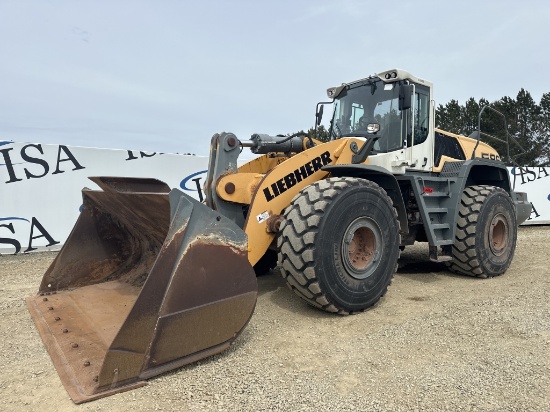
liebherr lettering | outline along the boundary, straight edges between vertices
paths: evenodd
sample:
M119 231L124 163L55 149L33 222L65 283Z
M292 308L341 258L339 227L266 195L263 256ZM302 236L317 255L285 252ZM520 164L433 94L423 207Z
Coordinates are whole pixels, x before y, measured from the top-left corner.
M327 151L301 166L269 186L263 189L264 196L268 202L272 200L322 168L324 166L332 162L329 151Z

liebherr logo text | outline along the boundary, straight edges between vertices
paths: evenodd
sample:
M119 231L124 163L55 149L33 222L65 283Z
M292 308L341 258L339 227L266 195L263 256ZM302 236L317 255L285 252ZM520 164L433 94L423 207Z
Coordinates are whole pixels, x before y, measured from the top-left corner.
M326 151L319 156L306 163L302 166L285 176L268 187L264 188L263 192L268 202L286 191L296 185L296 183L300 182L319 170L324 166L332 162L329 151Z

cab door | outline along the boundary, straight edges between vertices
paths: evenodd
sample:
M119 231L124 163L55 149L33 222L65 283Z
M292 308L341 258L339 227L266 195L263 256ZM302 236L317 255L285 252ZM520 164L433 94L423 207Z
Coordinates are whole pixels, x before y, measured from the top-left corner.
M431 88L427 86L418 84L412 84L411 107L401 110L399 103L399 87L403 86L393 83L384 85L386 91L392 90L391 98L377 101L373 110L374 120L380 124L381 128L380 139L373 145L377 155L369 157L369 162L383 167L395 174L403 174L408 170L430 171L433 164L433 139L429 137L434 134L434 108L430 93Z
M430 88L424 85L414 84L411 108L407 110L405 123L406 137L404 144L405 169L427 171L431 170L433 163L433 138L429 137L434 135L435 116L434 103L430 95Z

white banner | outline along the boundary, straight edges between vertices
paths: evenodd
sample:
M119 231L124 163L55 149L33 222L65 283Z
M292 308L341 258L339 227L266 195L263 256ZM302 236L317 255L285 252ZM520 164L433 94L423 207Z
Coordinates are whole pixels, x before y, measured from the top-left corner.
M78 217L82 202L81 189L85 187L97 189L96 185L87 178L90 176L153 177L165 182L171 187L177 187L198 200L204 198L201 191L209 158L186 155L154 153L138 151L101 149L56 145L0 142L0 253L17 253L35 250L52 250L59 249L68 236ZM516 191L527 192L528 198L533 205L533 212L525 224L550 224L550 168L524 167L509 169Z
M525 225L534 224L550 224L550 167L515 167L509 168L511 183L515 185L515 191L520 192L526 192L529 200L532 205L532 212L528 220L524 223Z
M92 189L99 188L87 177L95 176L153 177L165 182L171 187L177 187L196 199L202 200L202 193L198 191L203 184L209 158L193 156L121 150L99 149L68 146L25 143L0 142L0 253L16 253L37 250L52 250L59 249L68 236L78 217L82 201L81 189L85 187Z

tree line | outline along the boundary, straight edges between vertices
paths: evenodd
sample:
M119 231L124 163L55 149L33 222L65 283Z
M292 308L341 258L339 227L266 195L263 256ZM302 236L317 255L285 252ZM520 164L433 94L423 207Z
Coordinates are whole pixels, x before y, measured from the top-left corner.
M493 102L483 98L477 100L472 97L462 105L454 99L444 105L440 103L436 109L436 127L453 133L475 137L474 133L478 128L479 119L481 123L481 140L494 147L506 163L513 163L523 166L550 166L550 93L544 93L538 105L534 100L529 92L522 88L518 93L515 99L507 96ZM311 128L306 132L311 136L322 141L330 140L329 131L321 124L316 128ZM487 105L491 107L484 109L480 120L479 115L482 109Z
M457 100L452 100L444 105L440 104L436 109L436 127L451 132L468 136L477 131L480 121L481 140L489 144L497 150L503 159L507 161L508 149L506 141L509 145L510 161L523 166L550 166L550 93L544 93L538 105L534 100L529 92L522 88L518 93L515 99L507 96L491 103L486 99L482 98L477 101L472 97L461 106ZM484 111L480 119L479 116L482 109L487 105L491 106Z

